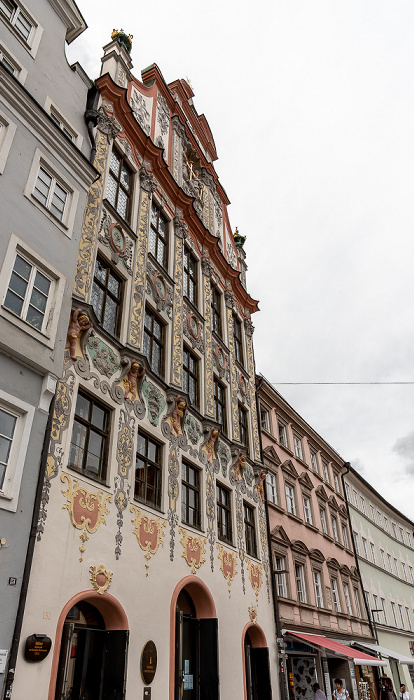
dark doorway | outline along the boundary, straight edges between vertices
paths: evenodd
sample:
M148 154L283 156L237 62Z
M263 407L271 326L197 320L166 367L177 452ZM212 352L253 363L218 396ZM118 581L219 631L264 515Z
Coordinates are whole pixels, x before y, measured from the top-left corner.
M267 647L254 647L248 632L246 632L244 641L245 661L247 700L271 700L272 695L271 690L269 660L269 651Z
M55 700L123 700L125 695L126 657L128 638L128 631L120 630L106 630L103 618L95 607L82 600L68 612L63 628L55 697Z

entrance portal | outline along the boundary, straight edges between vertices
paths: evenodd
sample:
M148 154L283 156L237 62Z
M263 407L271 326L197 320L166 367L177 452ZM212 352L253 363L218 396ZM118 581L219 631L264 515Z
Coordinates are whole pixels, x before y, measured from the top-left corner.
M246 684L246 696L247 700L272 700L269 660L269 651L268 647L263 645L263 641L257 627L250 627L246 631L244 637L245 674Z

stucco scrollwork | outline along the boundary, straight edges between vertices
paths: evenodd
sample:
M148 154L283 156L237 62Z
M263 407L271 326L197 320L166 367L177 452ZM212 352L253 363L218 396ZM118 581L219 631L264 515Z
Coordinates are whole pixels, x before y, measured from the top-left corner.
M227 581L229 598L231 597L231 584L235 577L237 573L237 553L226 549L221 544L217 543L218 554L217 555L221 563L220 568L225 579Z
M98 234L98 238L111 252L111 260L116 265L120 260L128 274L132 275L133 244L129 236L125 233L120 225L113 221L108 212L104 209Z
M188 227L184 220L183 222L178 216L175 216L173 220L174 230L175 235L179 238L184 239L186 239L188 235Z
M149 565L151 557L156 554L160 546L164 546L163 538L165 535L164 529L167 524L166 520L159 517L151 518L140 510L136 505L131 504L130 511L133 515L131 522L134 527L132 532L136 536L139 546L145 553L144 557L146 561L145 566L146 572L146 576L148 576Z
M130 104L132 112L134 117L137 122L141 127L146 134L149 135L151 130L150 125L150 114L147 109L145 101L142 95L138 91L137 89L133 87L131 93Z
M118 122L113 115L109 115L102 104L98 111L98 116L97 127L99 131L107 136L108 142L116 138L118 134L121 130L121 126Z
M165 98L158 91L157 103L158 113L157 117L160 128L161 134L164 135L168 132L168 127L170 115L170 111Z
M183 547L182 557L184 558L189 567L191 567L191 573L196 575L196 570L200 568L205 561L205 557L203 556L205 553L206 538L201 536L197 537L191 535L181 527L179 527L179 532L182 536L180 542Z

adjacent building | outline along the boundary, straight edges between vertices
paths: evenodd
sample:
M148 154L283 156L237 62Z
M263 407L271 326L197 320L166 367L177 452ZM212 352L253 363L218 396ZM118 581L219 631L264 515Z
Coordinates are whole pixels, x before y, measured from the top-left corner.
M83 214L88 190L97 173L89 161L90 143L83 115L90 83L79 65L69 66L65 54L65 44L74 40L87 27L73 0L0 0L0 201L1 217L0 258L0 655L0 696L6 674L19 605L24 598L27 579L25 572L26 553L33 543L34 533L29 541L39 468L51 401L55 391L57 378L62 374L68 320L70 316L72 281L75 273Z
M345 476L345 486L349 507L354 545L358 557L364 592L375 629L381 655L387 662L385 670L392 680L396 694L400 689L400 684L404 682L408 690L414 698L414 562L414 524L381 496L355 469L351 468Z

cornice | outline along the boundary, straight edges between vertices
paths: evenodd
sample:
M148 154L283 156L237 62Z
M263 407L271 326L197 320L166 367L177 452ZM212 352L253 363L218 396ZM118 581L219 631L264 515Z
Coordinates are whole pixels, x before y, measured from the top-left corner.
M55 11L67 27L66 38L67 43L69 44L81 34L87 27L87 25L77 6L73 0L49 0L50 3Z

